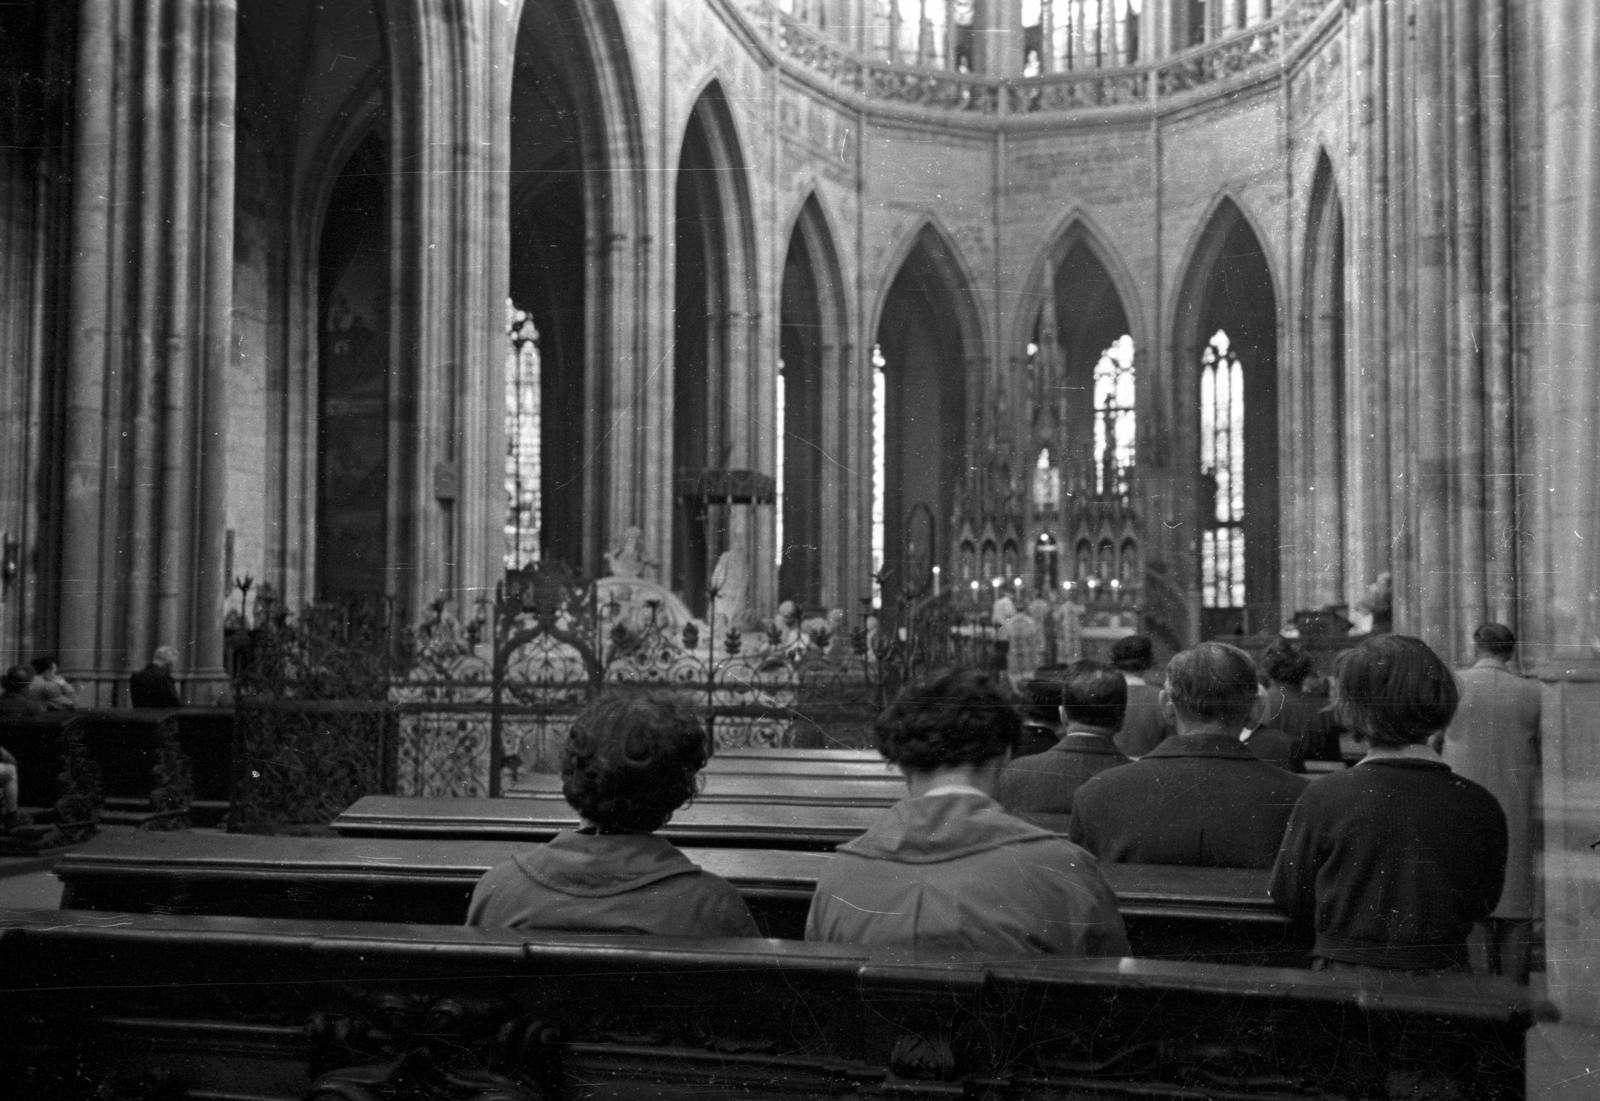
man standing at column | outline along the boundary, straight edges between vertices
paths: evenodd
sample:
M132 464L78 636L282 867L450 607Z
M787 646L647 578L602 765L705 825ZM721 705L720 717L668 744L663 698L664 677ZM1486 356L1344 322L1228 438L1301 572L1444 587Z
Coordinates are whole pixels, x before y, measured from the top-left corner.
M1442 740L1442 758L1459 775L1483 786L1496 796L1506 816L1509 842L1505 882L1498 905L1482 929L1488 955L1484 963L1489 973L1506 975L1523 984L1528 978L1532 922L1536 914L1534 892L1535 796L1540 784L1539 762L1540 686L1509 669L1517 641L1512 631L1499 623L1485 623L1473 633L1477 659L1472 667L1457 673L1461 702Z

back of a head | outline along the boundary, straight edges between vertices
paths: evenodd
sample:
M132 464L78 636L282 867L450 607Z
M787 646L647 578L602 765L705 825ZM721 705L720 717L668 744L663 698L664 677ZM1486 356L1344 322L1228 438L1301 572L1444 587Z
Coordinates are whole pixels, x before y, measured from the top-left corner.
M1023 681L1021 710L1026 720L1042 725L1054 726L1058 723L1062 697L1062 685L1066 670L1058 666L1038 669L1035 676Z
M1240 729L1249 721L1258 693L1257 670L1250 656L1238 648L1225 643L1203 642L1176 655L1167 665L1166 686L1168 695L1180 719L1190 723L1212 723Z
M1126 711L1128 690L1127 683L1119 671L1101 663L1083 660L1069 667L1062 686L1061 705L1068 721L1113 730L1121 728Z
M1484 623L1474 631L1473 640L1479 653L1493 657L1503 661L1510 661L1515 653L1516 637L1510 628L1498 623Z
M162 645L156 648L151 659L151 663L171 669L176 668L179 658L177 650L171 646Z
M1112 646L1110 654L1111 665L1119 670L1134 673L1140 673L1152 667L1154 655L1152 642L1149 638L1141 635L1130 635L1116 640Z
M575 810L606 833L646 833L658 828L696 793L697 776L711 756L712 744L698 715L687 702L668 695L605 695L588 706L574 721L562 755L563 794Z
M908 685L877 718L873 726L877 748L887 760L907 770L926 771L967 764L981 764L1016 749L1021 737L1021 718L989 675L975 670L955 670Z
M37 675L43 676L48 674L56 667L58 663L55 657L47 655L40 655L32 659L31 664L32 668Z
M1261 662L1263 670L1273 683L1298 689L1303 682L1314 670L1314 661L1308 654L1292 641L1279 638L1268 645L1263 652Z
M0 688L7 692L14 693L26 692L33 679L33 671L27 666L18 664L8 668L0 677Z
M1393 748L1424 742L1430 735L1447 727L1460 699L1454 677L1441 659L1421 639L1393 634L1370 637L1354 649L1343 652L1338 659L1334 695L1340 720L1375 747Z

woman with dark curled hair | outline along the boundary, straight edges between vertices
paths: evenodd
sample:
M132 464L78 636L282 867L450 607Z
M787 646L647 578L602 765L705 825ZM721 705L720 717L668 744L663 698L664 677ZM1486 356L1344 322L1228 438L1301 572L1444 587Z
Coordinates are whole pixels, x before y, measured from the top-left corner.
M599 698L575 719L562 756L563 794L582 819L579 830L562 832L546 844L488 871L476 887L469 907L468 924L509 928L712 937L754 937L760 935L746 903L729 883L693 864L668 841L653 834L696 793L698 776L713 750L706 730L690 705L666 695L616 695Z
M807 940L893 946L966 953L1056 953L1075 956L1123 956L1130 953L1115 897L1091 855L1064 837L1006 814L992 795L1020 737L1021 720L987 674L961 670L908 686L878 718L874 728L878 751L904 773L909 794L881 817L863 836L841 846L820 875L808 919Z
M1383 634L1339 655L1333 702L1341 720L1367 747L1366 757L1353 768L1321 778L1307 787L1292 810L1271 880L1270 894L1282 909L1315 929L1314 965L1320 969L1376 969L1419 973L1466 970L1469 931L1495 908L1502 886L1507 850L1506 819L1497 801L1485 788L1453 773L1426 742L1449 724L1458 704L1457 687L1451 672L1423 641L1405 636Z

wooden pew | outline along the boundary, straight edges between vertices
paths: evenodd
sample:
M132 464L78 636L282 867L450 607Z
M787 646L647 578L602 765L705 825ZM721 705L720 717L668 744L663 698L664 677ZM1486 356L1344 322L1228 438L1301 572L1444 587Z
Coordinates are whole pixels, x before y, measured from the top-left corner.
M370 796L362 797L334 819L332 826L341 836L362 837L463 838L545 841L561 830L577 827L577 815L564 801L502 798L441 798ZM827 850L864 832L882 811L873 806L783 805L697 802L677 812L659 832L680 845Z
M87 755L82 734L83 715L76 712L52 712L41 715L6 715L0 718L0 744L18 760L18 804L40 825L58 829L61 840L80 841L93 834L103 809L104 799L99 767Z
M906 783L901 777L833 777L810 775L789 775L779 772L764 774L745 774L714 772L708 769L703 774L703 789L695 798L695 804L727 804L886 808L906 797ZM511 798L564 802L561 776L537 773L523 777L505 796Z
M54 873L64 881L62 908L319 919L447 923L464 922L472 888L485 870L527 849L527 842L496 840L429 841L374 838L296 838L190 832L105 836L59 860ZM1104 873L1116 891L1135 955L1267 965L1303 965L1307 947L1266 895L1266 871L1105 864ZM772 849L686 848L690 860L732 882L746 899L766 936L803 939L805 918L826 854Z
M148 828L179 828L188 825L193 793L192 769L177 739L177 726L168 710L99 709L82 712L82 733L86 754L99 765L105 796L104 820Z
M1549 1011L1503 980L1358 976L1141 960L958 959L790 942L521 934L458 927L38 911L0 913L0 961L8 991L0 1003L0 1049L9 1087L19 1097L399 1098L423 1096L531 1101L560 1097L852 1097L1057 1099L1356 1098L1417 1095L1500 1101L1524 1095L1526 1029Z

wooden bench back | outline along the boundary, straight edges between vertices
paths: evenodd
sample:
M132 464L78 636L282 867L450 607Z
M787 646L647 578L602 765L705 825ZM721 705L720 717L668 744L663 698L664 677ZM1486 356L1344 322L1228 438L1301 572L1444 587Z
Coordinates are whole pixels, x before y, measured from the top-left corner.
M1525 1032L1540 1010L1508 983L1464 977L1423 981L1142 960L954 959L796 943L517 934L453 927L43 911L0 913L0 966L8 980L0 1005L0 1056L16 1096L192 1096L272 1098L496 1097L503 1101L598 1096L836 1097L851 1096L1147 1099L1151 1097L1338 1098L1414 1095L1498 1101L1523 1095Z
M424 840L276 837L190 832L109 835L63 857L54 869L64 884L63 907L71 909L437 923L464 922L472 889L485 870L526 850L529 843L499 840ZM1303 965L1307 946L1267 896L1265 871L1107 864L1104 872L1118 897L1135 955L1262 964ZM806 914L827 854L778 849L685 849L691 861L730 881L744 895L766 936L802 939Z

